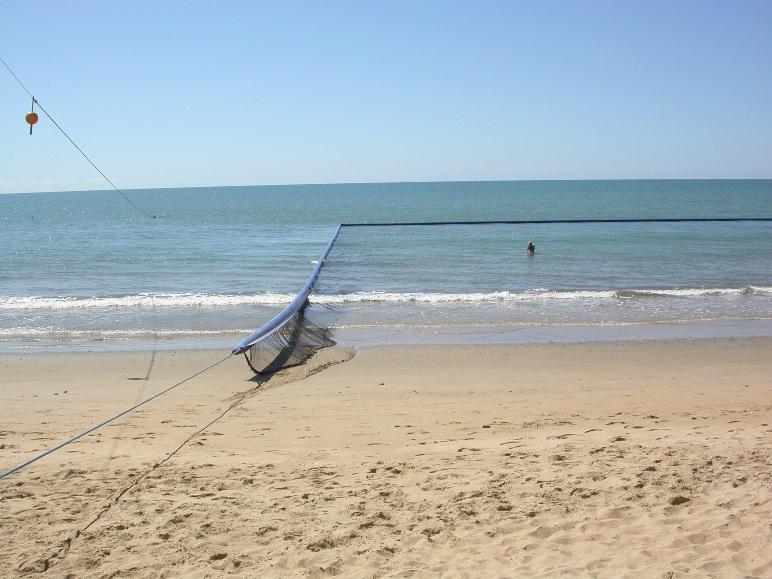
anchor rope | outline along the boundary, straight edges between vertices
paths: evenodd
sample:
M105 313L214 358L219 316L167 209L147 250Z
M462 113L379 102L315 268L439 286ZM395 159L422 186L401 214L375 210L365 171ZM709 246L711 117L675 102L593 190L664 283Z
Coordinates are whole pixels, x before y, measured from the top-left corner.
M69 141L75 148L120 196L139 212L149 218L157 217L148 213L139 207L124 194L86 154L53 118L36 98L32 94L8 65L1 57L0 61L10 73L26 93L33 99L33 108L36 103L39 108L56 127Z
M142 401L114 416L100 423L81 433L10 470L0 475L0 480L5 478L18 471L59 450L123 416L156 399L185 383L215 367L233 356L228 354L228 356L195 373L179 382L152 396Z

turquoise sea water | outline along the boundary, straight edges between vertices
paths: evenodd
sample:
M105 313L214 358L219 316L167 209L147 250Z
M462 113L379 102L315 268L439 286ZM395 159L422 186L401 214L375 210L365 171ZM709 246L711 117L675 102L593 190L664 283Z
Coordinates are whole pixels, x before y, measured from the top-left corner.
M146 218L114 191L0 195L0 351L99 345L122 347L147 340L221 339L233 345L284 307L304 284L339 223L513 220L772 217L772 180L645 180L419 183L225 187L125 191L125 196L156 219ZM668 322L756 321L772 319L772 222L622 223L515 225L459 225L423 227L343 228L315 286L309 315L339 332L365 328L396 332L418 328L431 331L454 327L605 327ZM531 239L537 252L529 256L524 248Z

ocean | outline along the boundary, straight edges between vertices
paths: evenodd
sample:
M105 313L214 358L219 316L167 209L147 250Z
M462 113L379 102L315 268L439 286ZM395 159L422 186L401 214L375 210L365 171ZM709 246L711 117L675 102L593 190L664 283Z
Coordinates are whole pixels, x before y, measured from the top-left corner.
M226 351L286 306L305 283L339 223L385 223L467 221L772 217L772 180L628 180L404 183L190 188L123 190L126 199L112 190L0 195L0 352L121 349L156 347L221 347ZM407 336L488 334L502 336L569 335L578 328L648 335L646 329L668 324L715 325L769 335L772 317L772 222L494 224L342 228L311 295L310 319L333 328L333 337L372 343ZM529 240L537 246L533 256L524 251Z

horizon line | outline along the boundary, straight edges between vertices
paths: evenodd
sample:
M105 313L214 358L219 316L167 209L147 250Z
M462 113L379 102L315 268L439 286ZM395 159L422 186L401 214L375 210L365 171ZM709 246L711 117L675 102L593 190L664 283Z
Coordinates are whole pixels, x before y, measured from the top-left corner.
M771 181L772 177L648 177L646 178L542 178L520 179L486 179L430 180L371 181L331 182L277 183L238 185L204 185L141 187L121 188L121 191L169 190L179 189L240 188L326 186L381 185L420 184L481 183L547 182L589 182L593 181L606 182L655 181ZM0 195L52 193L107 192L112 193L114 189L104 188L86 189L47 190L31 191L0 191Z

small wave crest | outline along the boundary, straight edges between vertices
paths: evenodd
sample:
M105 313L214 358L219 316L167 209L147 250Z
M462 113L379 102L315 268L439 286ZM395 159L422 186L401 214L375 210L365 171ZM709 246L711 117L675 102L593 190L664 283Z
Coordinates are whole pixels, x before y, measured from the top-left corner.
M0 297L0 310L30 311L35 310L65 310L90 308L131 308L154 307L166 308L183 307L214 307L250 305L283 306L293 299L295 295L274 293L252 294L212 294L192 293L170 294L148 294L106 297Z
M695 298L708 297L763 296L768 296L772 295L772 287L756 286L749 286L742 288L694 288L670 289L616 290L616 297L623 298L646 298L669 297Z
M405 303L409 302L422 303L441 303L464 302L470 303L479 302L521 302L551 300L600 299L615 298L615 291L605 291L557 292L545 290L530 290L522 293L505 291L486 293L431 293L367 292L333 295L312 295L310 299L312 303L331 305L353 303Z
M517 292L508 291L469 293L381 292L357 292L342 294L311 294L310 299L312 304L337 305L375 303L488 303L588 301L653 298L700 298L719 297L772 296L772 286L748 286L743 288L632 289L602 290L558 291L543 288ZM137 308L211 308L249 305L283 307L294 299L295 295L267 292L258 294L221 294L187 293L172 294L148 293L124 296L82 297L0 297L0 310L13 311Z
M76 339L92 341L120 340L129 339L160 339L222 337L242 335L250 330L245 328L204 330L167 328L151 329L102 329L96 330L80 329L42 328L0 328L0 341L13 340L20 338L49 340L56 339Z
M311 295L311 302L326 305L369 303L444 303L461 302L474 303L509 302L591 301L639 298L652 298L671 297L692 298L746 296L772 296L772 287L749 286L744 288L712 288L601 290L557 291L546 289L536 289L519 292L504 291L485 293L437 293L359 292L347 294L325 295Z

